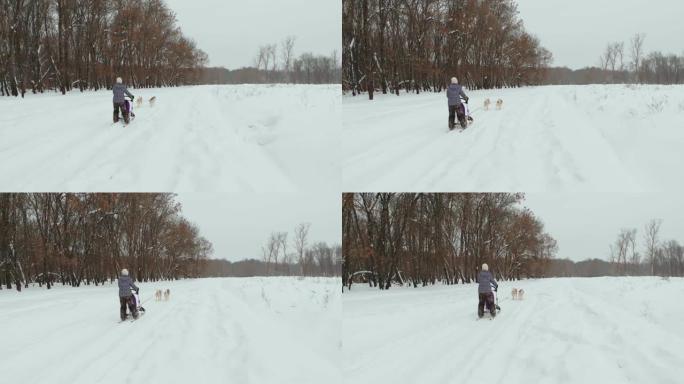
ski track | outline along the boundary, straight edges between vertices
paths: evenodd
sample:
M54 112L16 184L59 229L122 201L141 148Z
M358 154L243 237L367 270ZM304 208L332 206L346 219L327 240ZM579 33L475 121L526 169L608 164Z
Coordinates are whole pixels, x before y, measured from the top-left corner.
M374 383L380 381L398 383L431 382L476 382L485 377L493 383L517 383L642 382L677 383L679 370L684 354L679 347L684 341L684 337L674 328L668 328L664 323L672 314L654 313L655 319L647 317L638 309L658 295L668 296L658 302L665 306L684 292L684 279L672 278L669 282L654 278L596 279L550 279L500 283L499 303L502 309L493 320L476 320L477 300L475 285L443 286L423 288L395 288L382 292L364 287L356 287L343 295L344 376L348 382ZM510 300L510 287L522 287L526 291L524 301Z
M677 100L684 102L684 87L627 87L621 86L560 86L534 87L469 92L471 110L476 122L462 132L449 132L447 128L447 111L444 93L403 94L399 96L376 94L375 100L369 101L362 96L343 96L343 190L350 191L441 192L446 191L519 191L536 192L559 191L627 191L639 192L681 188L680 180L673 180L670 175L681 161L675 160L679 152L673 143L684 143L684 131L673 126L684 126L684 114L677 107ZM486 97L495 100L500 97L504 100L504 109L484 111L482 104ZM643 104L650 99L659 97L668 99L663 111L653 111Z
M243 279L209 279L171 282L141 283L141 299L147 313L135 321L118 322L117 286L72 288L58 287L50 291L38 288L29 288L20 294L10 291L0 291L0 338L11 353L0 360L0 371L7 382L36 383L125 383L158 382L172 383L205 382L271 383L282 382L317 383L342 383L339 367L339 324L341 317L341 303L338 299L334 307L322 306L321 301L338 291L338 279L247 278ZM153 301L154 289L171 287L170 301ZM304 286L317 300L302 295ZM31 369L32 362L40 362L40 369ZM283 359L287 354L297 356L297 360ZM13 332L23 327L26 331Z
M339 86L312 86L246 85L241 86L203 86L155 89L130 89L134 94L146 100L142 107L133 106L137 117L127 126L111 123L111 91L73 93L66 96L53 94L27 95L26 99L0 98L0 166L1 191L142 191L268 191L293 192L310 189L314 185L329 189L339 186L339 137L341 118L330 124L330 116L341 116ZM153 94L158 98L155 107L150 106L147 101Z

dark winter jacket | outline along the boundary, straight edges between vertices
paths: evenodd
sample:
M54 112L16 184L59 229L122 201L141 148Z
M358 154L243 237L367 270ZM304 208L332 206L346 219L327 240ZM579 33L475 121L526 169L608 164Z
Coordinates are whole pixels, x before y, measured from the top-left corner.
M461 97L466 100L468 99L466 95L463 90L462 86L458 84L450 84L447 90L448 106L461 105Z
M477 280L479 284L478 291L480 293L492 292L492 284L496 288L498 288L498 285L489 271L481 271L478 276Z
M138 287L134 284L132 278L129 276L123 276L123 275L118 278L119 294L120 297L127 297L131 296L131 289L138 291Z
M124 103L125 99L124 100L125 95L127 95L132 98L133 98L133 96L127 89L124 84L118 84L118 83L113 86L113 102L116 103Z

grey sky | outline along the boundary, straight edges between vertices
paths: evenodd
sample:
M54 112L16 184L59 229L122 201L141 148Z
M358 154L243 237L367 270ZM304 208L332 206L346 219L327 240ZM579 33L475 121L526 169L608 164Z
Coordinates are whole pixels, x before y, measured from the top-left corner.
M643 237L645 224L654 218L663 220L660 233L661 240L676 240L684 243L684 208L680 193L664 194L574 193L560 194L526 194L524 205L528 207L544 222L546 231L558 241L559 250L558 257L578 261L590 258L609 259L609 245L613 243L622 228L637 228L637 248L643 254L644 244Z
M684 50L684 24L681 19L684 14L684 0L572 0L520 0L518 9L528 31L540 38L542 44L554 54L554 66L567 66L574 69L598 65L598 59L609 42L624 41L626 58L631 57L627 53L630 38L636 33L641 32L646 34L644 48L647 53L659 50L665 53L681 54Z
M341 51L341 1L335 0L165 0L169 7L176 13L178 22L184 33L195 40L200 48L209 54L210 66L222 66L233 69L251 65L259 45L279 43L289 34L297 37L294 49L296 57L305 52L328 55L334 50Z
M288 243L292 240L293 229L301 222L310 222L309 243L324 241L330 243L341 243L341 195L328 193L297 194L277 193L268 194L240 193L183 193L178 195L177 199L183 206L183 214L186 218L199 226L201 234L214 244L214 258L222 258L234 261L250 258L261 258L261 247L272 231L288 231Z

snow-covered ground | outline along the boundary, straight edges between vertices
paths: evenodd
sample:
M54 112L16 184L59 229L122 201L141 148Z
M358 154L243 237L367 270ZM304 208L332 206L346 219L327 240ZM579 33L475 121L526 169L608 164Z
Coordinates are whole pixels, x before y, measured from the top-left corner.
M607 278L572 278L501 282L499 287L501 311L494 320L477 320L477 285L440 286L421 288L393 288L385 292L358 285L343 294L343 372L347 383L503 383L682 383L684 352L683 306L684 278L672 278L668 281L657 278ZM510 292L513 286L527 291L523 301L512 301Z
M226 85L130 90L134 95L145 98L145 105L133 109L137 117L130 125L112 124L112 96L110 91L72 93L64 97L54 93L40 95L27 94L26 99L0 97L0 189L4 191L187 191L227 191L286 192L312 189L339 191L340 177L341 89L339 85ZM154 95L158 99L152 108L146 101Z
M0 361L0 382L29 384L50 383L92 384L99 383L313 383L341 383L341 296L338 279L312 278L226 278L140 284L142 304L148 312L136 321L119 323L118 289L114 286L70 288L58 286L51 290L30 288L20 292L0 290L0 343L4 352ZM158 288L171 288L171 299L166 302L153 301L153 291Z
M367 96L343 96L343 190L348 191L519 191L534 192L557 191L657 191L684 189L684 178L673 176L681 173L684 144L684 86L591 85L587 86L550 86L468 92L475 124L463 132L447 132L448 111L445 93L404 94L400 96L376 94L375 101L368 101ZM487 98L504 100L503 109L483 111L483 101Z

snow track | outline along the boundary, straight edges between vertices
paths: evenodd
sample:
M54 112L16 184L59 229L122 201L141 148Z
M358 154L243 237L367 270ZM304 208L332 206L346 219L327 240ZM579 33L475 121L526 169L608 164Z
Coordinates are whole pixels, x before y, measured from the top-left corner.
M380 380L397 383L430 382L464 382L523 383L646 382L677 383L684 352L680 347L684 340L678 324L683 314L681 306L673 306L684 291L684 279L674 278L667 282L658 278L572 278L500 283L500 304L502 310L494 320L476 321L477 299L475 285L443 286L420 288L393 288L384 293L360 285L343 294L344 375L348 382L374 383ZM526 292L523 301L510 300L511 287L524 288Z
M74 93L64 96L55 94L27 95L26 99L0 98L0 177L2 191L79 191L169 191L180 192L203 191L230 192L234 191L289 192L308 190L315 186L319 189L339 191L339 147L341 120L340 86L334 85L325 86L283 85L241 85L237 86L203 86L155 89L130 89L133 94L146 100L142 107L133 107L137 117L130 125L112 124L111 91ZM151 95L158 98L153 108L147 103Z
M59 383L185 383L198 382L274 383L285 382L314 383L341 383L339 359L341 305L338 279L248 278L244 279L209 279L141 284L141 298L147 311L139 320L119 323L117 286L69 288L57 286L54 290L31 288L21 293L0 290L0 341L10 352L0 360L3 382L38 383L52 382ZM152 300L154 289L171 288L171 300L159 302Z
M373 102L363 97L343 97L343 190L348 191L477 191L519 191L534 192L557 191L657 191L683 187L680 180L673 180L670 176L682 163L675 159L684 139L684 87L631 87L619 86L578 86L538 87L468 92L475 124L462 132L448 132L446 99L444 94L425 93L420 95L403 94L399 97L379 94ZM484 111L482 105L485 98L504 100L504 109Z

